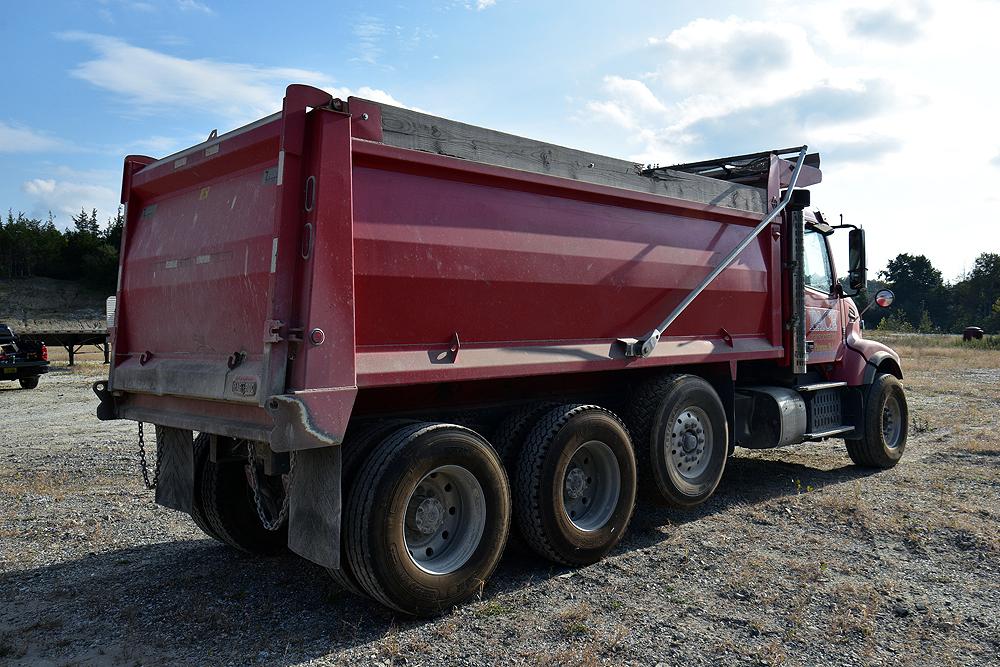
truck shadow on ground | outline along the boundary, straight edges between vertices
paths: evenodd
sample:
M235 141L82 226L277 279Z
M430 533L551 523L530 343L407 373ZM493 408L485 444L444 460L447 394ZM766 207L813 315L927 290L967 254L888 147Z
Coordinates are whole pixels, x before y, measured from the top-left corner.
M320 567L293 556L266 559L243 556L208 539L174 541L94 554L78 560L0 575L0 595L5 601L0 617L0 640L8 657L20 657L26 664L38 661L247 663L284 665L337 652L377 640L388 633L435 621L407 619L340 590ZM627 537L614 553L621 554L668 540L671 527L796 493L796 478L804 485L828 486L850 482L872 473L852 466L823 470L800 464L737 457L731 459L726 478L714 498L702 507L684 512L640 505ZM516 548L510 550L483 596L487 599L536 586L570 570L544 563Z

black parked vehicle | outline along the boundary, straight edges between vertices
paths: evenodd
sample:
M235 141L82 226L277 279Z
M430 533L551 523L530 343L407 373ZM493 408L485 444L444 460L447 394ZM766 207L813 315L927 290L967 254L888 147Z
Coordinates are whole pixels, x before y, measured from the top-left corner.
M7 325L0 323L0 381L10 381L17 380L23 389L32 389L37 387L40 376L48 371L48 352L46 346L42 343L20 340Z

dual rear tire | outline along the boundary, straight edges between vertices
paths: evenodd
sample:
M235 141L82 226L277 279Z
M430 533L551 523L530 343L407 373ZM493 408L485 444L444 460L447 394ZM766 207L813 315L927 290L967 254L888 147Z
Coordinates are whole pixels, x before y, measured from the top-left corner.
M441 613L480 592L500 561L514 519L528 546L543 556L560 564L583 565L598 561L621 540L633 512L636 489L635 461L627 429L613 414L597 406L571 405L551 408L522 426L507 453L514 472L510 483L500 454L476 432L454 424L416 423L383 427L381 443L374 444L376 428L368 429L367 447L360 436L349 445L360 453L345 456L345 500L341 537L344 553L341 570L332 573L348 590L364 593L384 605L405 613L424 616Z
M628 420L632 428L639 468L640 492L644 499L658 504L681 508L691 508L706 501L715 491L723 475L729 451L729 430L724 407L712 385L700 377L687 374L673 374L654 378L640 387L631 398Z
M259 555L277 555L287 551L287 522L273 532L265 529L257 512L253 489L250 485L246 459L234 458L212 462L210 454L211 436L203 433L196 438L194 444L194 493L191 516L195 524L208 536L241 552ZM258 471L257 478L262 486L261 492L274 517L276 516L285 492L282 477L266 477ZM237 452L241 445L236 445Z

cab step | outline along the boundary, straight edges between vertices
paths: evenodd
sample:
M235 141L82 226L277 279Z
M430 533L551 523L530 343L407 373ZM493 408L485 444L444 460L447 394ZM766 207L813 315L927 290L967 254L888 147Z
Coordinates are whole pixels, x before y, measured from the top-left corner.
M847 386L847 382L840 381L842 382L825 382L795 386L796 391L801 392L814 392L829 389L833 389Z
M854 430L853 426L848 425L846 426L840 426L819 432L805 433L803 437L807 440L817 440L837 436Z

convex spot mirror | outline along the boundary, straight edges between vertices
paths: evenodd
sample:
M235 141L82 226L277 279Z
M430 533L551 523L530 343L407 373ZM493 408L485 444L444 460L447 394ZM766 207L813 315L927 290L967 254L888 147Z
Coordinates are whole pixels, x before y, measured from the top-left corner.
M882 308L887 308L891 306L894 300L894 293L888 289L883 289L876 292L875 301L878 306Z

